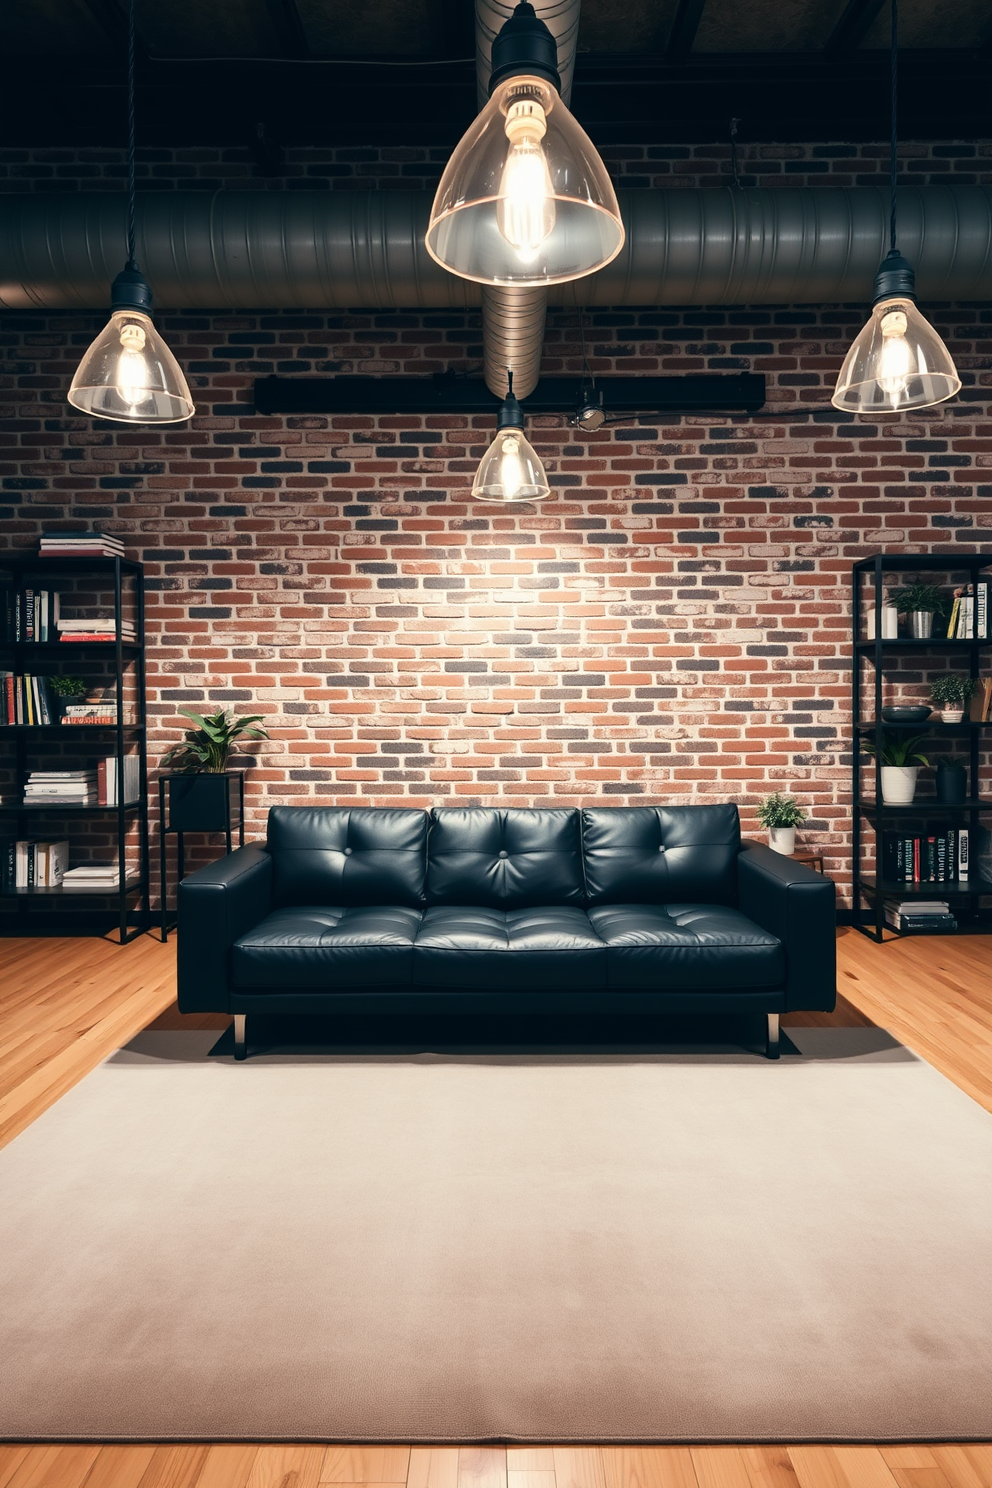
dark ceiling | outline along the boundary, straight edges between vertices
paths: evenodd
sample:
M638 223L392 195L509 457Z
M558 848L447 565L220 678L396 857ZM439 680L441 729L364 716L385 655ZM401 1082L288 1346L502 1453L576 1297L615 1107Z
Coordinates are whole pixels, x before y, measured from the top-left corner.
M166 0L137 0L139 140L142 145L247 144L260 123L281 144L453 143L476 110L472 0ZM743 141L878 140L888 133L888 0L583 0L572 105L597 142L725 140L736 115ZM122 0L19 0L0 9L0 44L7 64L0 94L0 142L9 145L120 145L123 141L125 8ZM988 138L992 21L990 0L900 0L900 119L903 138L950 139Z

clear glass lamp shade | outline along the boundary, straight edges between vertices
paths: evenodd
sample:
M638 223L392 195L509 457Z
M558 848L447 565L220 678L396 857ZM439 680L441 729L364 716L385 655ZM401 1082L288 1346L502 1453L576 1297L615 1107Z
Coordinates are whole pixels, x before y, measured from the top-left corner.
M498 87L452 154L436 193L425 242L430 256L453 274L485 285L534 286L570 281L591 273L609 263L620 251L626 238L615 190L596 148L547 81L529 77L511 77Z
M192 416L195 409L184 374L150 317L138 311L117 310L86 352L76 372L68 394L68 403L86 414L118 421L147 424L182 422Z
M891 297L876 304L868 321L848 351L831 401L837 408L856 414L898 413L937 404L954 396L962 385L951 356L939 335L909 297Z
M540 501L550 496L551 492L542 463L521 430L510 426L499 431L480 463L472 488L472 497L479 500L508 503L515 502Z

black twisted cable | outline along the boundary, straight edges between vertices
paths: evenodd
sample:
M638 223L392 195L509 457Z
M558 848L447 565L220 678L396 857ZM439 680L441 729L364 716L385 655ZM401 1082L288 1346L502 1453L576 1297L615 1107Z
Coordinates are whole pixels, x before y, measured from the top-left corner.
M897 183L897 90L898 68L898 0L890 0L891 10L890 82L891 90L890 193L890 250L896 250L897 224L896 189Z
M128 269L138 269L135 257L136 233L136 186L135 105L135 0L129 0L128 15L128 210L127 225Z

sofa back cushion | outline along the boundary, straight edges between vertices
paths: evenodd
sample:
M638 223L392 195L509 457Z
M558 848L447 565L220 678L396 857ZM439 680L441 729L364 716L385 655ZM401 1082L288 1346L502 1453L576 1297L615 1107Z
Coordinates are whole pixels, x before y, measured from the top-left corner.
M428 846L427 898L430 904L472 905L503 910L542 905L583 905L585 900L581 855L579 812L566 809L537 809L445 808L433 810Z
M275 905L406 906L421 907L424 903L426 860L427 816L424 811L408 809L332 807L309 808L275 807L269 812L267 846L273 858Z
M734 903L736 892L736 861L741 844L737 806L727 804L662 807L588 808L581 813L586 889L589 904L630 903Z

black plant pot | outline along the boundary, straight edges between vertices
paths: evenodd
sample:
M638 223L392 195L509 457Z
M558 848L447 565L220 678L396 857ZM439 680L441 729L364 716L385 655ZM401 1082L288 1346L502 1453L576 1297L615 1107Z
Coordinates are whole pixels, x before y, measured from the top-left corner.
M936 773L936 798L940 803L949 805L962 804L966 801L967 783L967 773L964 765L938 765Z
M169 828L174 831L187 832L213 832L226 830L230 819L229 810L232 793L236 787L237 774L229 773L207 773L172 776L169 785Z

